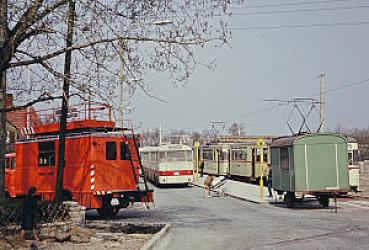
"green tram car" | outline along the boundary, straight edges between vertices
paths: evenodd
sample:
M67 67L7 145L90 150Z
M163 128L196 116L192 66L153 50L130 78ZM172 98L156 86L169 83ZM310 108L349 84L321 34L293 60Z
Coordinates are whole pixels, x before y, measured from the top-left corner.
M261 171L260 162L260 147L253 142L245 142L241 143L212 143L204 145L200 148L200 161L204 162L204 173L221 176L227 176L231 177L242 178L248 181L255 181L259 179ZM269 145L266 144L263 149L263 176L266 177L270 161L270 154Z
M274 190L278 191L279 194L286 192L284 198L288 207L293 207L296 199L296 195L301 195L302 200L306 194L315 196L323 207L329 207L329 198L335 196L340 193L345 193L349 192L348 163L347 138L338 134L320 133L318 134L306 134L274 139L271 146L272 184Z

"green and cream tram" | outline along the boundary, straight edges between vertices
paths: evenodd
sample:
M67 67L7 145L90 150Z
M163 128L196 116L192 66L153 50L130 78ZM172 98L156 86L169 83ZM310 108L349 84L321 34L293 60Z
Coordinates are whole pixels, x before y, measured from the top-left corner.
M267 173L270 161L270 153L269 146L266 144L263 148L263 170L261 169L261 149L253 142L245 142L243 143L212 143L204 145L200 148L200 158L204 165L204 173L206 174L221 175L237 177L242 177L247 180L254 181L260 178L261 172L262 170L265 177Z

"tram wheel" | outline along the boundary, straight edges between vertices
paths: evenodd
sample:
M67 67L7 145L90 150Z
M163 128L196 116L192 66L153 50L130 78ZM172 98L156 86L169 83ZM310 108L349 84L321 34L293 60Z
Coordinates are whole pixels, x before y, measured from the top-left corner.
M72 201L73 199L73 195L69 190L63 189L62 197L63 201Z
M322 206L324 207L328 207L329 205L330 200L329 197L325 196L321 196L323 197L319 197L319 201Z
M158 178L155 174L154 179L154 183L156 187L159 187L160 185L158 179Z
M101 217L106 218L110 218L117 214L119 211L119 207L118 207L108 206L110 207L106 207L98 209L97 210L98 213Z
M124 200L120 200L120 207L123 208L127 208L129 205L129 201L125 199Z
M108 199L104 199L103 201L102 208L97 209L98 214L102 217L105 218L109 218L115 215L119 212L119 207L115 206L114 207L110 204L110 200Z
M294 207L295 198L295 194L292 192L286 192L288 193L284 196L284 200L288 208L290 208Z

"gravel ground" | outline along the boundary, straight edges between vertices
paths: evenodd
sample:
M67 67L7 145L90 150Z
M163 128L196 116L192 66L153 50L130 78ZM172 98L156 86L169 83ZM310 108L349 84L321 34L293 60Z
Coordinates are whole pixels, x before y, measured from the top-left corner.
M87 224L85 228L72 228L69 232L57 233L54 235L40 235L43 240L39 241L20 239L18 235L3 237L0 241L0 249L53 249L57 250L72 249L93 249L128 249L132 250L139 249L157 233L165 225L161 224L149 224L117 223L94 222ZM57 242L56 238L66 238L61 242Z

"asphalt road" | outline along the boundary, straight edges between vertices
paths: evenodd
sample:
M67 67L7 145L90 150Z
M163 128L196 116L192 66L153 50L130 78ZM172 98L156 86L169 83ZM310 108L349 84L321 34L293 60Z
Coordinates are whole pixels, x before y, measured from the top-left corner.
M293 209L289 209L280 205L276 206L272 204L263 205L242 201L228 197L220 197L204 198L203 189L196 187L185 188L173 187L171 188L155 188L155 206L149 210L140 208L121 210L115 219L119 220L139 222L150 222L154 223L165 222L172 224L170 239L165 248L178 250L185 249L295 249L369 249L369 209L360 207L348 206L343 205L338 208L338 213L334 213L331 209L323 208L315 201L302 204ZM89 219L95 219L95 213L89 213Z

